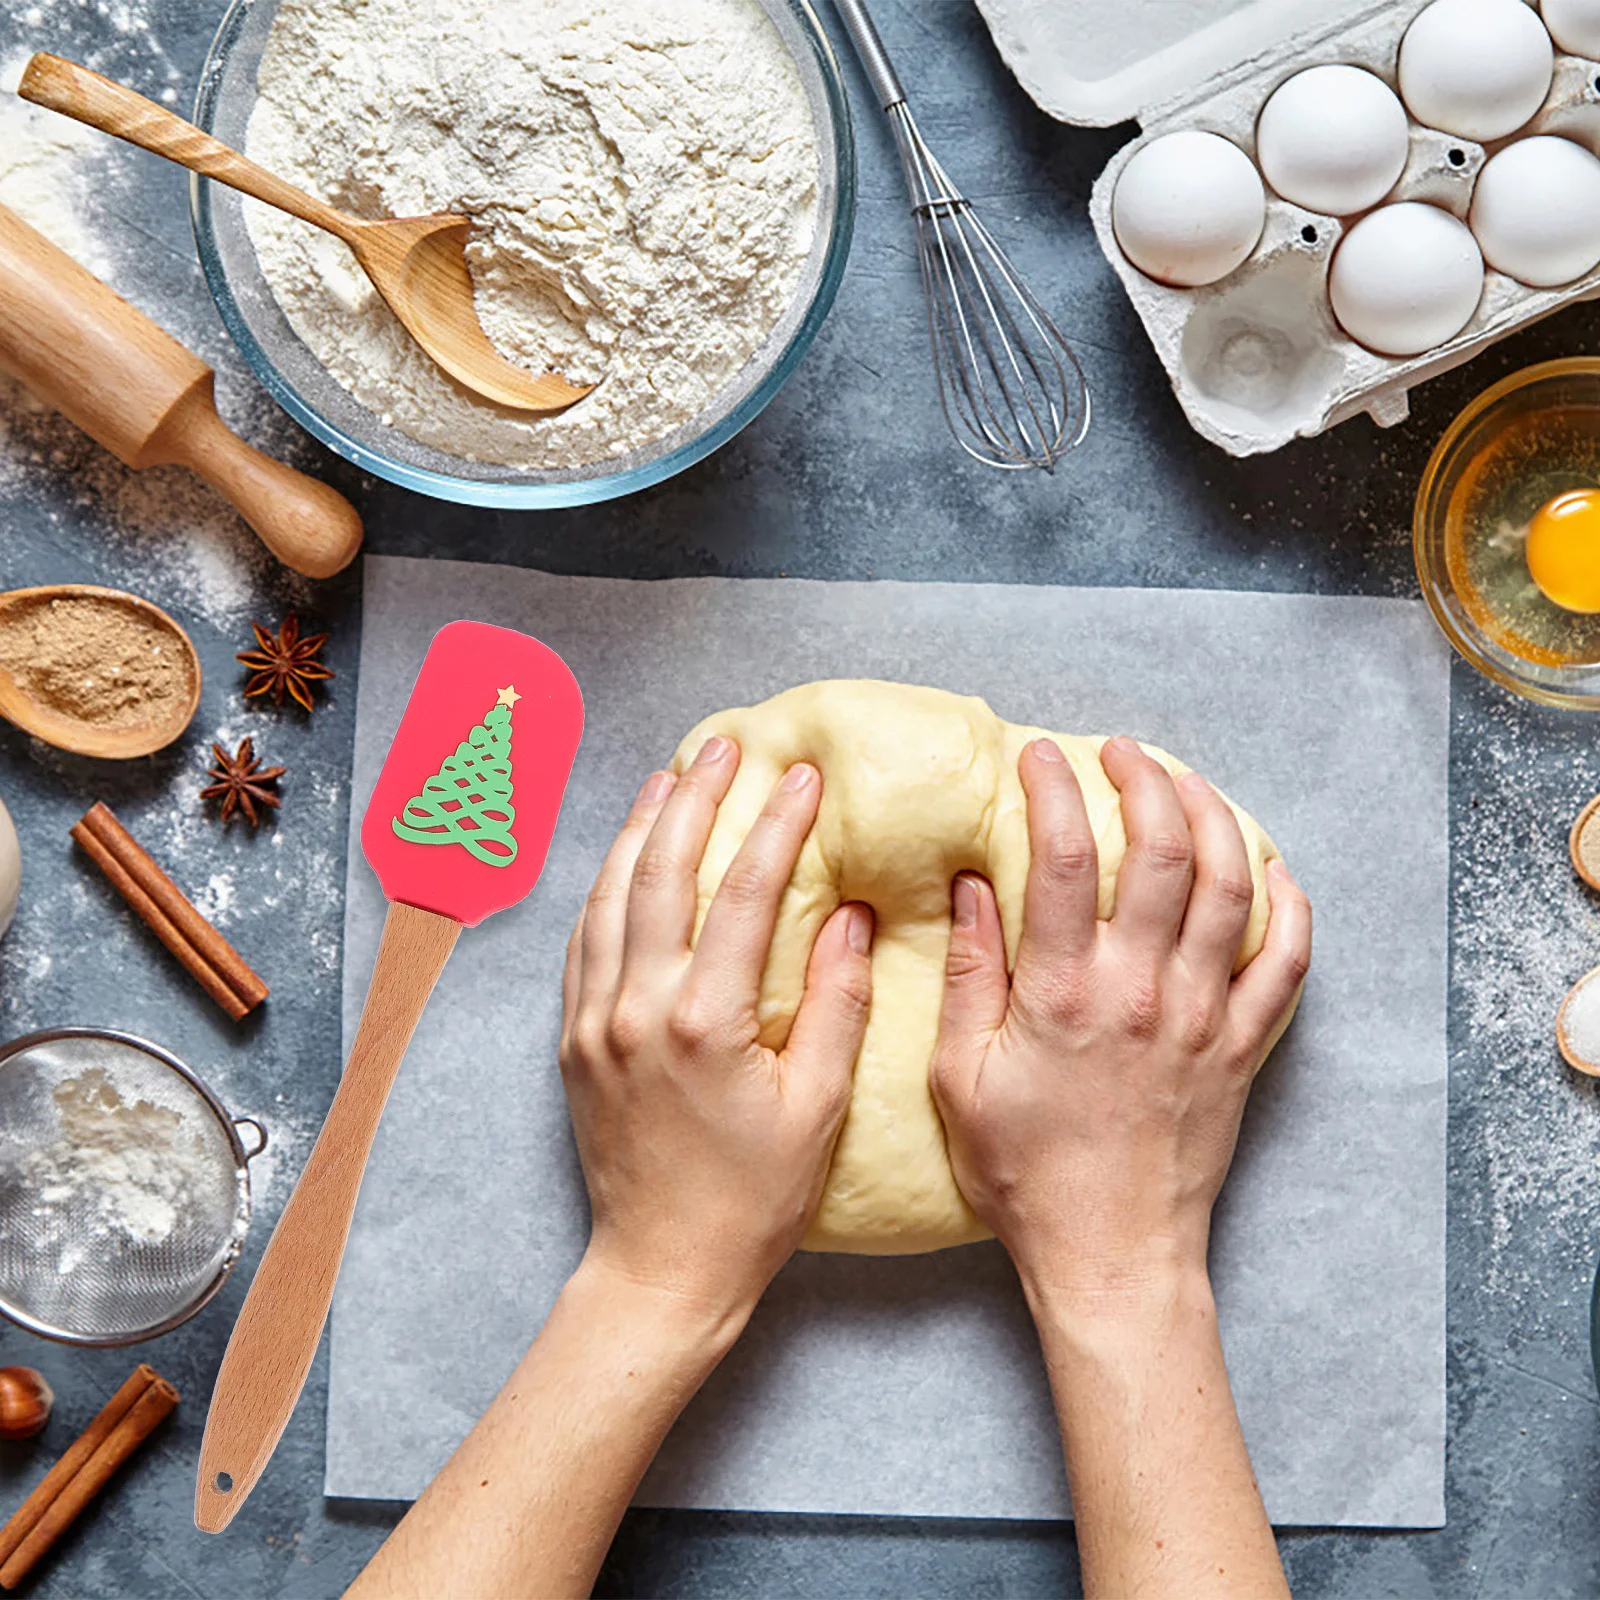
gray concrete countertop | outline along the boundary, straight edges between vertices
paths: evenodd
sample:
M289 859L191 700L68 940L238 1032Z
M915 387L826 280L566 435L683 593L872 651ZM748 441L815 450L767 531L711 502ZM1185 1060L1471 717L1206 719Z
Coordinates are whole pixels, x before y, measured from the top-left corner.
M194 1065L236 1113L261 1116L274 1141L255 1169L257 1214L247 1257L223 1295L190 1325L138 1351L72 1352L0 1324L0 1362L37 1364L58 1389L57 1416L38 1445L0 1447L0 1508L11 1508L141 1356L183 1389L179 1415L63 1542L32 1587L41 1598L337 1595L400 1515L397 1505L325 1501L321 1491L325 1364L321 1359L271 1469L228 1535L211 1540L191 1527L194 1466L212 1379L256 1260L331 1096L339 1068L340 907L359 620L359 573L313 586L273 568L221 503L177 473L127 474L70 428L6 389L0 396L0 586L83 579L128 587L169 606L194 635L208 674L199 716L183 742L151 760L112 767L62 755L0 726L0 787L25 847L24 906L0 953L0 1038L66 1022L116 1025L157 1039ZM881 22L935 144L1082 351L1098 410L1090 441L1055 478L989 475L949 442L934 400L904 198L890 143L856 76L862 197L853 255L838 305L814 348L773 406L720 454L675 481L622 503L558 514L504 514L437 504L359 475L300 436L254 386L221 332L195 261L180 173L110 142L79 159L83 226L118 288L218 365L223 411L255 441L340 485L364 511L372 551L530 564L554 571L647 577L703 574L1151 585L1411 595L1410 498L1430 448L1456 409L1487 383L1530 361L1595 349L1596 312L1571 310L1415 394L1412 421L1386 434L1363 418L1264 460L1232 462L1191 434L1086 221L1092 179L1129 130L1073 131L1040 115L1002 68L969 0L884 0ZM1559 1066L1550 1023L1565 986L1600 959L1600 916L1565 864L1565 827L1600 781L1591 720L1515 702L1458 664L1454 682L1448 1529L1412 1534L1294 1531L1282 1541L1300 1596L1580 1596L1600 1592L1596 1401L1587 1348L1587 1298L1600 1217L1600 1104ZM1071 1529L1042 1525L646 1512L628 1517L601 1578L601 1593L637 1595L1037 1595L1079 1592ZM274 985L265 1013L237 1028L223 1019L70 847L67 828L97 797L109 801ZM139 0L116 6L8 0L0 60L48 47L188 106L221 1ZM275 620L291 607L332 635L327 657L339 675L314 718L243 706L233 652L246 644L250 617ZM195 798L210 738L245 734L289 769L281 818L255 836L202 819Z

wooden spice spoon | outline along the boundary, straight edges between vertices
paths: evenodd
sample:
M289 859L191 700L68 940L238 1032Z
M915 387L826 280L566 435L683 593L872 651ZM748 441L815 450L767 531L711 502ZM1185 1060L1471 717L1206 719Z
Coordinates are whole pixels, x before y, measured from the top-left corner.
M129 759L151 754L178 739L194 717L201 693L201 665L191 640L175 620L152 603L124 591L92 585L65 584L17 589L0 594L0 641L11 627L22 626L27 611L40 604L62 599L80 599L128 609L167 636L177 649L188 675L187 693L166 703L150 721L131 727L104 727L69 715L30 696L4 666L0 664L0 715L26 732L57 748L96 758Z
M587 395L593 386L575 386L554 372L536 377L504 358L485 335L476 315L473 283L464 254L470 224L466 217L450 214L370 221L356 218L300 190L189 123L133 91L65 58L38 52L31 59L16 90L22 98L68 116L219 181L335 235L349 246L374 286L418 344L446 374L485 399L509 409L537 413L561 411Z

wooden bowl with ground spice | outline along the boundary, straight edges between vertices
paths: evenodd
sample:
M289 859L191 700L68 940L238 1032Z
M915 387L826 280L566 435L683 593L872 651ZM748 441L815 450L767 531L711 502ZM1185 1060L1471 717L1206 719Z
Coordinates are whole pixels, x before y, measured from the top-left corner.
M160 608L132 594L92 585L57 585L0 592L0 715L48 744L82 755L116 759L136 758L159 750L181 735L195 714L201 689L201 669L194 647L183 629Z
M1591 887L1600 890L1600 794L1586 804L1574 823L1569 836L1569 850L1573 867L1582 880Z

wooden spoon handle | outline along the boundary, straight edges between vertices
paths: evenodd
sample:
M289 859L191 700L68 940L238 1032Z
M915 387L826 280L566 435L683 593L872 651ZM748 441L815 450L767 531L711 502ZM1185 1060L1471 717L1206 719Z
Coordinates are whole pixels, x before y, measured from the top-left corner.
M357 220L279 178L190 123L135 92L80 65L46 52L33 55L17 88L19 96L171 160L188 169L217 180L347 240L361 227Z
M218 1534L228 1525L264 1471L300 1396L325 1324L369 1151L398 1066L462 926L450 918L395 902L390 906L362 1019L338 1090L319 1138L272 1236L230 1338L213 1393L200 1453L194 1519L201 1530Z

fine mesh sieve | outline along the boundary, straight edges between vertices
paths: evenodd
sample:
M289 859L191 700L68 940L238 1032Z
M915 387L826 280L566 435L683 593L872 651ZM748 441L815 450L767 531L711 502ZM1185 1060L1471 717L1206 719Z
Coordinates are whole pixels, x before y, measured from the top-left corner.
M199 1310L220 1288L244 1244L250 1213L248 1162L266 1145L266 1131L252 1118L232 1119L210 1091L175 1057L144 1040L107 1030L66 1028L26 1036L0 1048L0 1312L33 1333L80 1345L124 1345L167 1332ZM237 1131L242 1125L254 1131L254 1147L247 1151Z

